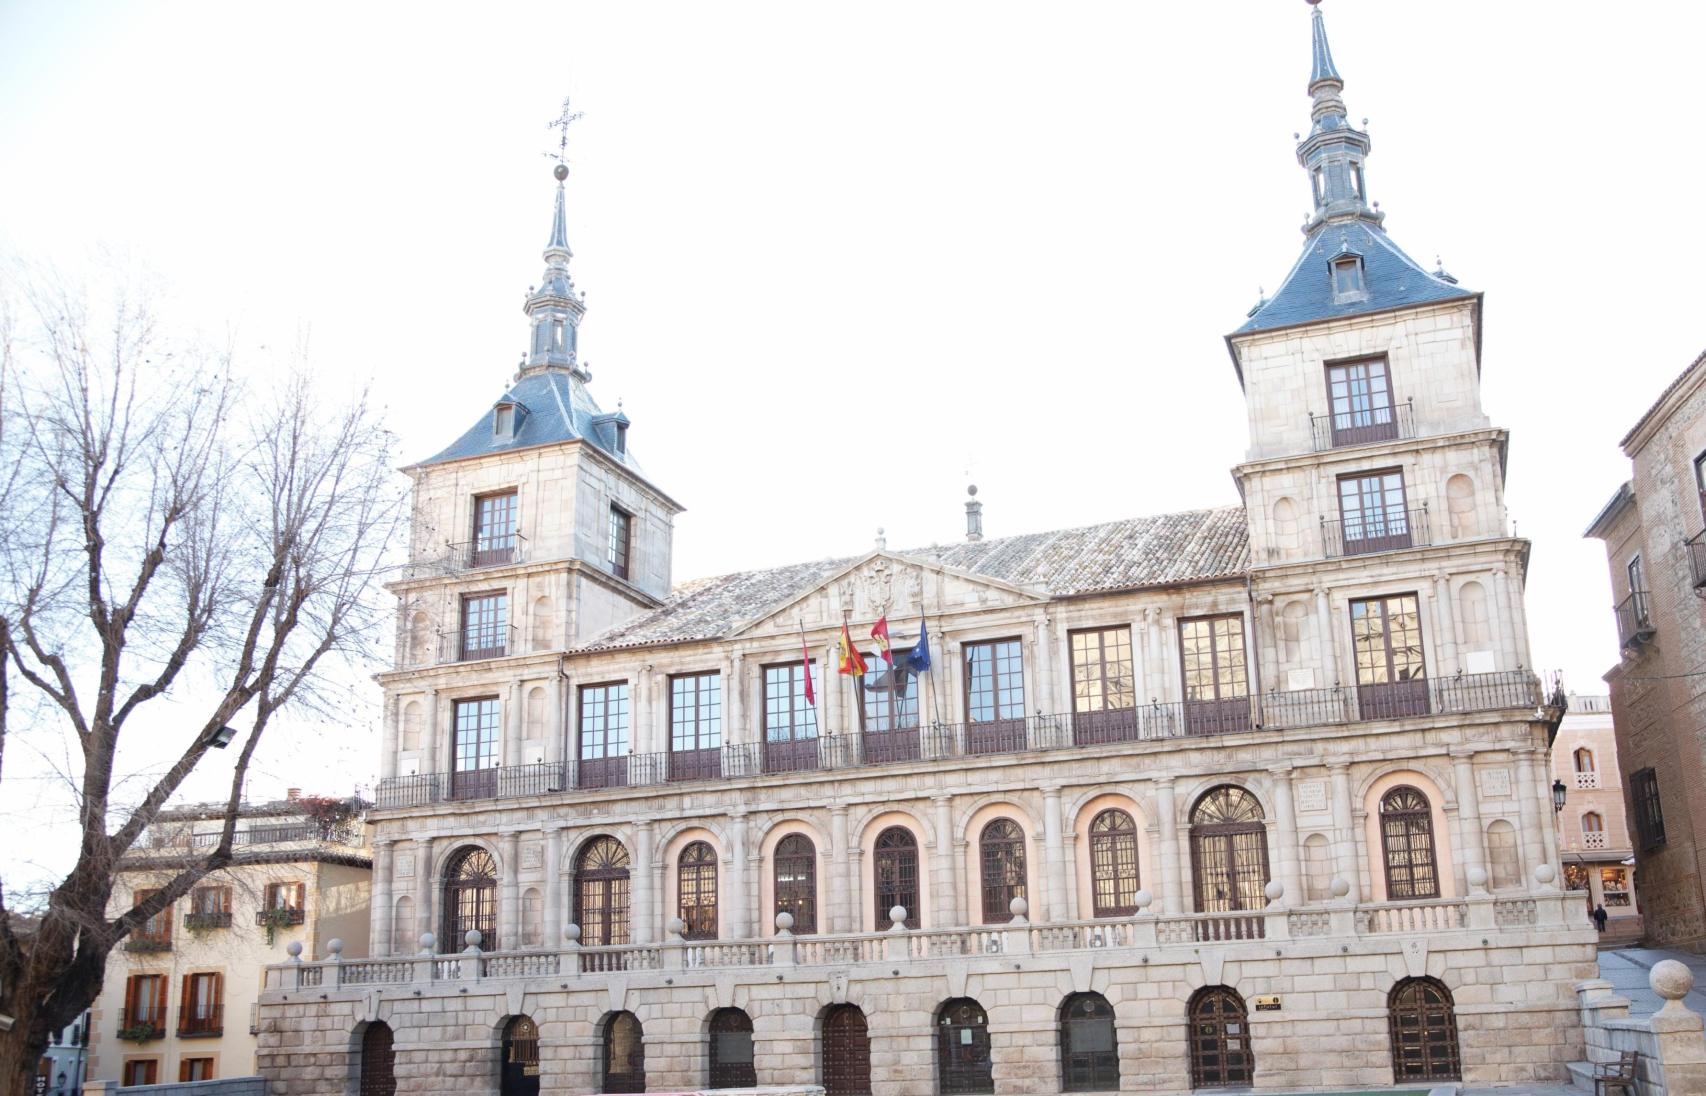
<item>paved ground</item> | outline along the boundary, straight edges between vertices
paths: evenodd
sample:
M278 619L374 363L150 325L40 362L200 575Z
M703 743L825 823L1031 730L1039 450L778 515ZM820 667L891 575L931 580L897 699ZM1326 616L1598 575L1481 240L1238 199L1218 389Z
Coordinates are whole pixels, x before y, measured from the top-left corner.
M1688 965L1695 973L1694 990L1683 1000L1687 1007L1698 1013L1706 1014L1706 957L1685 952L1637 948L1600 951L1599 962L1601 977L1612 983L1618 994L1630 999L1630 1016L1645 1016L1656 1012L1663 1002L1649 987L1648 976L1653 965L1664 959L1675 959Z
M1459 1096L1582 1096L1581 1090L1564 1084L1549 1084L1545 1085L1524 1085L1507 1087L1463 1089Z

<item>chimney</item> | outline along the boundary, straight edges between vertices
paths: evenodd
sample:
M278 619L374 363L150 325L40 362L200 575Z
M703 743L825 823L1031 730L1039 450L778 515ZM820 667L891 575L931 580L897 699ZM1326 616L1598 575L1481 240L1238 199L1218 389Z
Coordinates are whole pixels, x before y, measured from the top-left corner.
M301 788L287 788L287 801L292 802L298 801L301 796Z
M965 504L967 529L966 540L974 543L983 540L982 503L976 500L977 490L976 484L968 486L968 500Z

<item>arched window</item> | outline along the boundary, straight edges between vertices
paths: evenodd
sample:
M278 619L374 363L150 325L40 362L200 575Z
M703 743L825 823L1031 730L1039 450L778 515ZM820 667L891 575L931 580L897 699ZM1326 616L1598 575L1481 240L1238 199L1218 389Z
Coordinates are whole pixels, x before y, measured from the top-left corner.
M717 855L706 841L693 841L683 850L678 861L679 916L685 924L683 937L690 940L716 939L718 927L717 900Z
M1140 885L1136 826L1131 815L1123 810L1109 809L1096 814L1090 827L1089 850L1091 868L1093 918L1129 916L1137 912L1136 895Z
M939 1091L944 1096L963 1094L992 1094L994 1090L987 1016L977 1001L967 998L957 998L944 1003L937 1016L937 1043Z
M910 929L920 928L919 905L919 869L917 840L910 831L901 826L891 826L880 833L874 845L873 869L876 927L880 932L890 926L889 911L895 906L902 906L906 912L905 926Z
M1432 978L1410 978L1398 982L1389 994L1389 1021L1394 1084L1416 1081L1452 1081L1461 1079L1459 1046L1452 995L1443 984Z
M540 1089L539 1062L539 1042L537 1025L528 1017L524 1015L512 1018L504 1029L501 1054L500 1096L537 1096Z
M1198 990L1188 1003L1189 1042L1192 1088L1247 1086L1253 1083L1254 1062L1244 1000L1236 991L1226 986L1208 986Z
M394 1065L393 1032L386 1023L376 1021L368 1024L362 1039L358 1096L395 1096L396 1088Z
M1590 811L1582 814L1581 824L1584 835L1586 834L1603 832L1604 828L1603 816L1597 812Z
M1264 889L1269 880L1267 840L1261 805L1249 791L1232 785L1220 785L1203 794L1192 809L1190 834L1193 876L1197 912L1222 912L1263 909L1266 904Z
M1398 786L1387 792L1380 801L1380 823L1387 895L1390 900L1433 898L1439 896L1437 861L1429 800L1418 790L1409 786Z
M870 1042L866 1018L858 1006L850 1004L834 1005L824 1014L822 1037L822 1083L825 1096L871 1096Z
M1113 1091L1121 1088L1113 1009L1103 996L1095 993L1069 995L1061 1007L1059 1038L1064 1091Z
M737 1008L721 1008L712 1013L709 1024L709 1043L708 1085L711 1089L756 1087L753 1047L753 1024L747 1013Z
M994 820L985 826L980 837L980 849L983 921L988 924L1008 923L1012 918L1010 904L1012 899L1026 896L1026 871L1023 833L1014 821L1005 818Z
M810 934L816 931L815 847L809 837L795 832L778 842L773 855L773 882L775 913L788 912L794 919L792 932L796 934Z
M1575 750L1573 755L1575 771L1579 773L1592 773L1597 771L1594 754L1590 749L1583 747Z
M621 945L629 942L630 885L629 856L624 846L614 838L602 836L589 842L576 859L574 920L581 930L581 944L585 946Z
M467 847L453 855L446 867L444 885L442 950L448 953L461 951L466 945L465 937L468 930L478 930L482 937L480 945L483 950L497 950L499 945L496 932L497 888L497 869L493 856L481 847Z
M601 1091L605 1093L644 1093L646 1089L642 1025L633 1013L624 1011L612 1014L604 1024L602 1034L602 1074Z

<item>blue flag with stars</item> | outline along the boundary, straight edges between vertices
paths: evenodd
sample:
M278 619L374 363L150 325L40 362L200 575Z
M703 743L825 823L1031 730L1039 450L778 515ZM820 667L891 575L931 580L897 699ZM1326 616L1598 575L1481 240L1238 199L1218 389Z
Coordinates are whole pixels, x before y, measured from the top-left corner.
M905 663L906 668L914 673L923 673L930 669L930 659L928 641L927 624L921 617L921 626L920 637L917 643L906 656Z

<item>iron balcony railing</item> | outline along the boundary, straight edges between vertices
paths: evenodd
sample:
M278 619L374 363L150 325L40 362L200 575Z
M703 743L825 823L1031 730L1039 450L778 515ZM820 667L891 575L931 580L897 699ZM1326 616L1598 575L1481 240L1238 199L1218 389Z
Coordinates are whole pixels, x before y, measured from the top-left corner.
M518 631L514 625L482 625L440 633L439 663L463 662L504 657L519 650L517 641Z
M1706 597L1706 529L1703 529L1685 542L1690 564L1692 586L1696 593Z
M299 926L305 923L305 910L300 908L280 907L258 910L255 919L257 926L265 926L271 923L277 926Z
M1321 415L1309 414L1314 450L1320 452L1336 448L1411 438L1415 436L1413 398L1397 405Z
M518 533L511 532L448 545L450 553L449 564L452 569L459 571L527 562L526 538Z
M1333 558L1398 550L1431 545L1431 528L1426 505L1418 509L1409 510L1391 509L1370 511L1354 517L1331 520L1321 519L1324 557Z
M177 1033L178 1037L217 1037L223 1035L223 1004L195 1008L180 1006Z
M216 911L214 912L190 912L185 914L185 927L194 930L206 930L232 927L233 916L230 911Z
M1534 711L1544 699L1539 678L1525 670L1266 693L1261 696L1185 702L1156 702L1123 709L920 726L786 740L737 743L687 751L639 753L485 768L469 772L413 774L380 780L375 797L378 809L398 809L460 800L512 798L568 792L761 777L771 775L1091 747L1122 743L1215 736L1254 730L1290 731L1330 725L1435 715L1510 710Z
M1651 638L1655 631L1651 618L1649 594L1646 590L1633 591L1615 607L1617 619L1620 645L1625 648L1633 647Z
M164 1037L164 1008L150 1008L133 1010L121 1008L118 1019L117 1034L125 1038L139 1041L144 1040L159 1039Z

